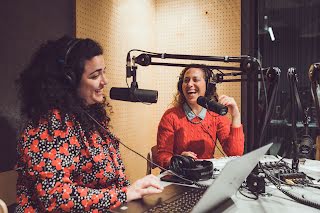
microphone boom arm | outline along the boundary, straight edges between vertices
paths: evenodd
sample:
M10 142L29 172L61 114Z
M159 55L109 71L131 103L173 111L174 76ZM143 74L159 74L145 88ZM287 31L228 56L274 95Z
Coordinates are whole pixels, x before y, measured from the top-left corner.
M253 150L256 143L258 143L254 141L259 141L259 135L257 129L258 123L257 119L258 105L258 90L257 92L259 78L258 77L259 71L263 71L261 68L260 62L256 58L249 56L230 57L228 56L212 56L190 55L177 54L157 53L145 51L143 50L133 49L128 52L127 58L126 73L127 78L133 77L134 82L136 78L136 73L134 67L136 70L136 64L143 66L155 65L162 66L168 66L185 67L191 64L175 63L164 63L160 60L169 59L179 59L201 61L206 61L224 63L238 63L240 66L220 66L206 65L195 63L191 63L194 64L199 65L199 67L206 67L220 71L222 77L219 79L219 82L233 82L246 81L244 84L246 88L244 92L247 98L247 106L245 107L245 111L248 118L246 120L247 125L253 127L246 130L247 151ZM219 70L236 71L238 73L229 75L230 76L241 76L246 75L246 79L228 79L224 80L222 76L226 76L231 72L225 73ZM136 57L134 55L131 62L130 52L136 51L142 53ZM156 57L159 61L153 61Z
M161 66L165 66L186 67L191 64L176 63L172 63L156 62L152 61L153 58L166 59L190 60L211 61L229 63L229 62L234 63L238 63L239 65L238 67L232 66L224 66L206 65L198 64L199 67L206 67L210 69L229 70L234 70L242 72L242 74L256 70L259 70L261 67L259 62L256 58L249 56L230 57L228 56L209 56L193 55L177 54L157 53L153 53L141 50L134 49L129 51L127 55L127 78L128 78L134 75L134 73L129 71L128 67L128 63L131 63L130 56L130 51L139 51L143 53L136 57L134 56L132 57L133 61L133 65L138 64L142 66L156 65ZM194 65L197 66L197 64Z

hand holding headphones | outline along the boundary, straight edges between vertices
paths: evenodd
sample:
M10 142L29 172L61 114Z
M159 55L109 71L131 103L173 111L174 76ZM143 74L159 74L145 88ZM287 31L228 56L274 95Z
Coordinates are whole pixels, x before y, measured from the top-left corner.
M193 158L189 156L178 155L174 155L171 159L169 169L182 176L190 180L196 181L200 180L204 180L211 179L213 175L213 163L210 161L203 160L201 161L197 161Z
M197 159L197 154L193 152L189 151L185 151L180 154L183 156L188 156L194 158L192 159Z

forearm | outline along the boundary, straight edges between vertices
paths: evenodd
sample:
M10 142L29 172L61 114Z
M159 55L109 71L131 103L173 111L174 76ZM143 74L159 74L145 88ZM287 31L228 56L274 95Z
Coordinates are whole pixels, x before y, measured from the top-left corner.
M114 184L107 189L95 189L87 187L79 186L69 183L62 183L64 184L57 185L50 190L43 193L38 187L37 191L39 195L39 199L45 208L45 210L50 212L63 211L87 211L96 209L103 210L107 210L118 206L122 203L126 201L127 197L126 195L127 187L118 188ZM45 194L44 196L40 196L40 194Z
M241 124L239 128L230 127L230 132L228 136L229 137L224 138L222 145L223 149L228 156L238 156L243 154L244 148L244 139L243 128Z
M232 126L233 128L237 128L241 127L241 115L237 105L236 105L231 108L231 112L229 113L231 113L232 121Z
M233 116L232 117L232 126L233 128L237 128L241 127L242 123L241 125L241 118L240 113L238 113Z

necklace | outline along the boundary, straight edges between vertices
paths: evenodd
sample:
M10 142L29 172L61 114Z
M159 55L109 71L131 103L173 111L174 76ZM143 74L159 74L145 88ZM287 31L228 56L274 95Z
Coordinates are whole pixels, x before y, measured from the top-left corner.
M203 120L201 118L200 121L196 122L193 121L188 119L189 122L193 124L198 124L202 123Z

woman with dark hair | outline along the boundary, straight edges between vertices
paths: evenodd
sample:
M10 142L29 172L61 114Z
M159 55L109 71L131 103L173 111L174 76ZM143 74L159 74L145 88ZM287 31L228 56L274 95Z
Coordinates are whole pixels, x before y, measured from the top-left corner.
M49 41L41 46L32 58L31 62L21 74L18 82L21 99L21 112L29 121L17 145L18 157L17 205L16 212L47 212L76 211L105 212L119 205L124 202L140 198L144 195L163 191L158 178L152 175L147 176L130 185L128 180L124 173L125 169L119 151L119 139L111 133L109 127L111 107L106 101L103 90L107 83L106 74L106 69L101 46L96 42L90 39L77 39L64 37L55 41Z
M190 65L181 71L178 83L178 91L173 102L173 107L167 110L162 117L158 127L157 142L157 160L160 165L166 168L169 167L171 158L175 155L180 155L192 157L194 159L205 159L212 158L216 147L216 140L218 139L224 151L228 156L233 155L242 155L244 150L244 137L239 110L234 98L223 95L218 97L215 84L211 82L213 75L212 71L204 66L200 67L194 65ZM209 111L196 103L199 96L204 96L210 99L213 99L228 107L228 110L232 118L232 123L228 118Z

